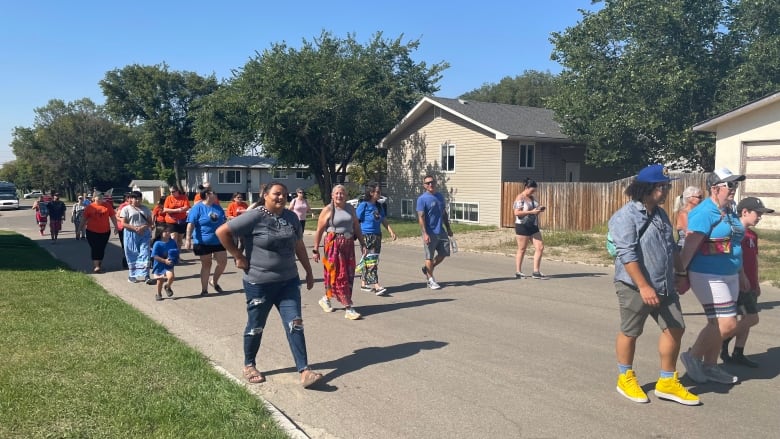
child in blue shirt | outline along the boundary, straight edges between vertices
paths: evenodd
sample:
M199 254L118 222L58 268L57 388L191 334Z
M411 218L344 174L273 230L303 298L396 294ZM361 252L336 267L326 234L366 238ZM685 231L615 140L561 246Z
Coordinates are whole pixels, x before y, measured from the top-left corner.
M172 297L173 293L171 286L175 277L174 272L174 266L178 260L179 251L174 240L171 239L170 234L173 229L172 224L167 224L158 231L158 236L155 237L155 242L152 248L152 258L153 262L152 275L157 281L157 291L155 299L158 301L162 300L162 291L164 287L167 297Z

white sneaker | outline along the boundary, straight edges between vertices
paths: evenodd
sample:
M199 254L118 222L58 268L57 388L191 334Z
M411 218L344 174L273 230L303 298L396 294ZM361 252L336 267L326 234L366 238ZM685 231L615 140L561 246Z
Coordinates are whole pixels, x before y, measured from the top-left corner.
M703 369L704 374L710 381L726 384L734 384L738 382L738 377L727 372L717 365L705 365Z
M357 320L361 318L361 314L360 314L352 308L348 308L345 313L345 319L353 320Z
M331 305L329 299L325 296L323 296L318 302L320 306L323 310L325 312L333 312L334 310Z
M441 287L433 278L429 278L428 283L428 287L433 290L437 290L441 288Z

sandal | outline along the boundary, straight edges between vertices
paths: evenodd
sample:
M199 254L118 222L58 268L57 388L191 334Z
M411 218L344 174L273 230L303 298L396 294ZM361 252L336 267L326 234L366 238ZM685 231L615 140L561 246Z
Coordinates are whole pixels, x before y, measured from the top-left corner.
M221 294L222 293L224 292L222 288L217 283L209 282L209 284L213 287L216 292Z
M165 292L166 290L166 294L168 297L172 297L174 293L170 286L166 285L164 287Z
M257 384L261 383L265 381L265 377L257 370L255 366L245 366L243 370L243 374L244 376L250 384Z
M307 369L301 372L302 378L302 384L303 388L309 388L324 376L320 373L315 372L309 369Z

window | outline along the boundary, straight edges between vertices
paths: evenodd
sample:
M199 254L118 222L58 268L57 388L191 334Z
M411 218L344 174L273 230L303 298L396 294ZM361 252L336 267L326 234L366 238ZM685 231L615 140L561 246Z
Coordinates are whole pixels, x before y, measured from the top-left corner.
M218 184L241 184L241 170L219 170L218 175Z
M476 203L453 203L450 204L449 216L453 221L472 222L479 223L479 205Z
M448 142L445 142L441 147L441 171L451 172L455 171L455 145Z
M411 199L401 199L401 218L416 218L416 208L415 201Z
M310 175L308 171L297 170L296 173L296 179L309 179L310 177Z
M273 178L276 179L286 179L288 178L287 169L274 169L272 173Z
M519 163L518 167L521 169L533 169L535 166L535 145L531 144L519 144Z

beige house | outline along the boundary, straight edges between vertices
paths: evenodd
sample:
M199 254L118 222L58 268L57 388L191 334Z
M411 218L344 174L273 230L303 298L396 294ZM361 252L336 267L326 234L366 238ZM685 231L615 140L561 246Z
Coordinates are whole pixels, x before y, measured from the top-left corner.
M748 196L760 197L766 206L780 211L780 91L700 123L693 127L694 131L712 132L716 134L715 168L726 167L747 177L737 194L737 199ZM759 227L769 229L780 230L780 213L765 214Z
M553 112L547 109L433 97L425 97L404 117L380 143L379 147L387 149L388 177L386 195L391 199L389 216L412 218L416 216L416 199L423 190L422 179L427 173L436 176L439 186L449 205L449 215L452 220L483 225L501 226L501 204L514 201L502 199L503 182L517 182L529 177L539 182L569 182L614 179L585 164L585 147L572 141L562 133L559 124L553 120Z

